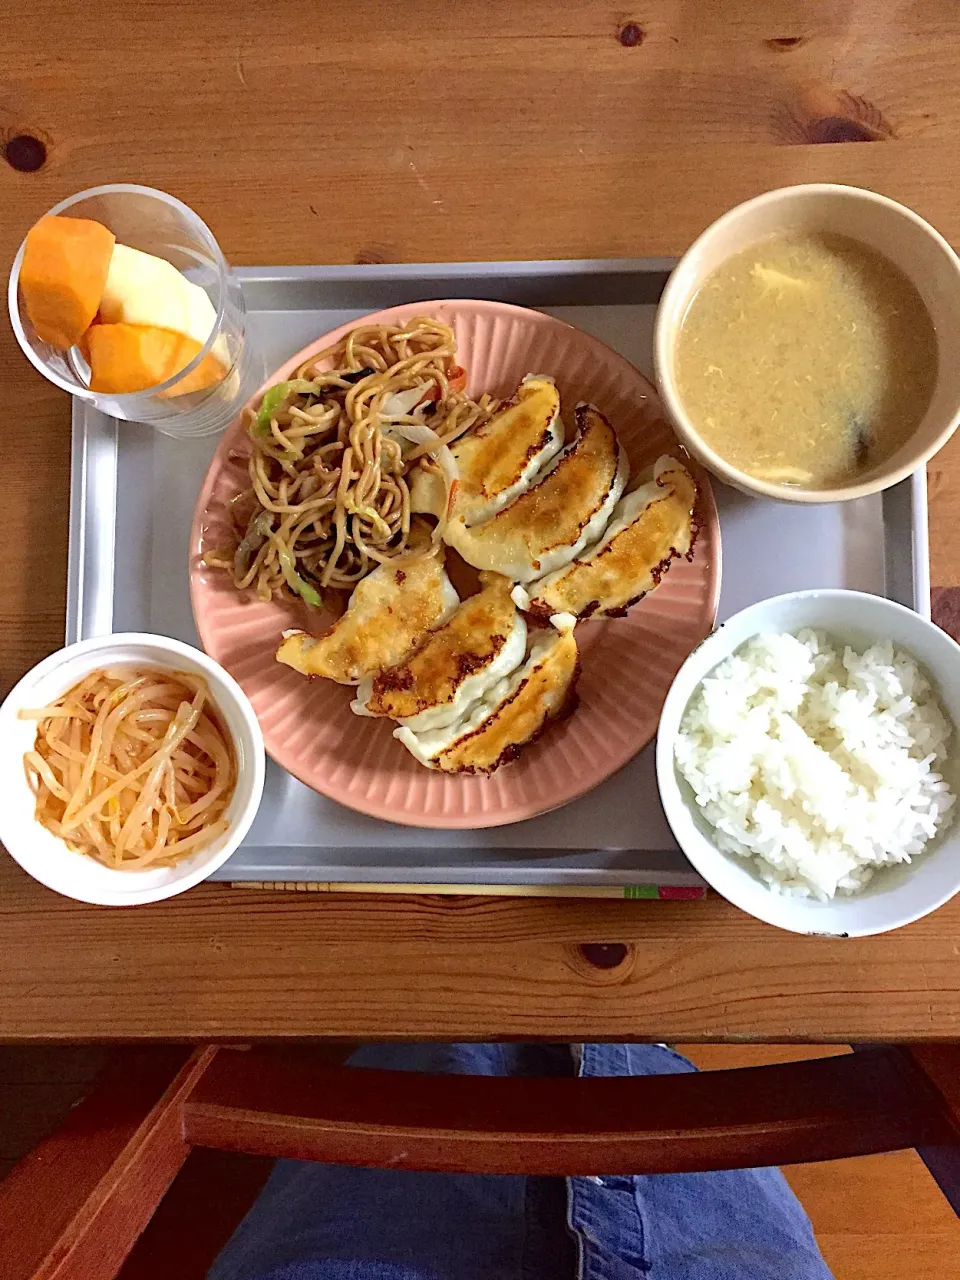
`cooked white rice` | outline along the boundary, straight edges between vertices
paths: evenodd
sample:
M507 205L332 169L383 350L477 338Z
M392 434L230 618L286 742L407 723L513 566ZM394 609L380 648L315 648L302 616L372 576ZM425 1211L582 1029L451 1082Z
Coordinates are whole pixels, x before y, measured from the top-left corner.
M749 640L704 679L685 710L675 749L676 761L721 849L752 860L760 876L776 891L823 900L863 889L878 867L911 861L948 822L955 797L940 774L952 729L924 672L908 654L887 642L877 643L861 654L818 631L804 630L796 634L764 634Z

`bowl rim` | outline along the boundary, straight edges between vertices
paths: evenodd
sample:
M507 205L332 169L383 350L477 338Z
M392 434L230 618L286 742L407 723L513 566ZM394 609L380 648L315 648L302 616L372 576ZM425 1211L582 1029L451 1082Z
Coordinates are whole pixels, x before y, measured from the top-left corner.
M731 647L722 644L723 631L732 623L741 621L750 615L797 600L845 599L850 602L868 596L882 608L912 619L911 623L953 647L960 665L960 645L937 624L907 606L883 596L848 588L806 588L771 596L744 607L720 624L686 659L674 679L662 709L655 750L655 768L659 795L667 822L685 857L713 890L742 912L773 926L799 935L851 938L881 935L928 916L960 892L960 868L953 888L939 894L920 910L912 909L891 912L889 921L879 926L863 925L853 920L839 932L812 925L805 928L798 917L789 919L799 900L767 890L759 900L763 909L758 910L716 886L713 870L717 865L736 862L703 835L703 847L687 848L678 815L691 816L690 807L683 798L674 764L674 745L684 710L705 677L759 630L743 636ZM835 905L855 907L860 895L833 898L829 903L812 903L812 907ZM705 654L710 659L696 678L690 677L690 669L703 662ZM954 723L954 732L960 735L960 724ZM780 905L789 904L781 913Z
M670 421L680 441L717 478L745 492L777 500L805 504L833 503L869 496L896 485L928 461L945 445L960 424L960 403L950 420L929 444L913 453L909 460L868 481L825 489L805 489L759 480L733 466L706 443L687 414L672 375L668 374L669 355L674 346L664 318L675 295L681 294L681 267L701 246L739 218L767 204L832 195L881 206L919 227L953 268L953 276L960 293L960 257L937 228L909 207L872 189L838 183L801 183L765 191L728 209L705 228L688 247L672 271L659 302L654 324L653 347L655 383ZM910 273L899 267L909 279Z
M211 678L215 699L221 706L228 701L241 722L244 740L234 744L250 760L249 796L234 819L221 848L175 880L159 886L123 889L119 878L116 889L99 888L95 891L84 888L82 870L77 876L79 883L64 887L58 875L45 875L43 866L37 868L34 857L17 848L18 833L11 832L5 806L0 806L0 840L9 855L26 873L49 889L74 900L101 906L136 906L174 897L204 880L227 861L247 834L259 809L265 780L265 754L261 729L252 707L243 690L229 672L202 650L174 638L146 632L122 632L83 639L54 651L23 674L0 704L0 724L31 703L30 694L40 681L74 659L101 655L107 661L113 650L133 646L156 650L158 665L166 660L189 659ZM99 868L112 877L127 877L132 873L110 868ZM227 724L232 739L239 735ZM79 867L86 855L77 854ZM139 661L119 657L118 661Z

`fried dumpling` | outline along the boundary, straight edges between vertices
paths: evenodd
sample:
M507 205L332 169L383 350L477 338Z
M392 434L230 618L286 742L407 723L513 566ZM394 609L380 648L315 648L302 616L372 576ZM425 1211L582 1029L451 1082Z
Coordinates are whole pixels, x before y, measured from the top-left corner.
M548 723L570 708L579 671L578 651L572 628L559 631L551 627L536 633L524 665L499 682L457 722L435 731L417 734L404 726L393 733L423 765L450 773L489 773L518 755L522 747L536 739Z
M485 521L501 510L527 488L536 475L562 449L564 438L563 424L560 416L560 397L553 380L543 375L529 375L521 384L514 397L495 414L450 445L459 475L454 510L468 526ZM440 516L446 492L442 477L436 472L418 468L414 473L411 485L411 510Z
M693 512L697 490L691 474L675 459L663 455L654 465L652 478L621 498L601 539L585 549L569 565L527 586L516 586L512 596L519 607L542 619L563 612L581 619L599 615L616 616L624 614L630 606L657 587L674 559L689 553L693 537Z
M457 610L460 600L445 571L441 548L398 567L385 562L355 586L345 613L329 628L316 638L301 630L286 631L275 658L306 676L322 676L347 685L355 685L367 677L405 660L423 642L429 631L442 624Z
M609 422L594 406L581 404L576 409L577 436L549 466L536 483L488 521L469 527L456 512L444 532L444 538L470 565L502 574L515 582L529 582L568 564L582 549L601 535L628 479L629 463Z
M422 647L407 660L363 681L351 708L359 715L387 716L418 732L439 729L457 720L494 685L515 670L525 658L527 627L511 600L509 580L493 574L482 576L483 590L463 602L446 624L431 632Z

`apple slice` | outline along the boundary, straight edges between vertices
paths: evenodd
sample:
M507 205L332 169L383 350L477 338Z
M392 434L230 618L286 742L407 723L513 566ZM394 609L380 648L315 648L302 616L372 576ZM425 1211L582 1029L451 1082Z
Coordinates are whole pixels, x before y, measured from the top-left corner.
M208 338L216 320L216 314L211 301L203 289L185 278L173 264L164 259L121 244L115 244L99 309L101 321L106 324L138 325L167 330L187 337L202 345Z

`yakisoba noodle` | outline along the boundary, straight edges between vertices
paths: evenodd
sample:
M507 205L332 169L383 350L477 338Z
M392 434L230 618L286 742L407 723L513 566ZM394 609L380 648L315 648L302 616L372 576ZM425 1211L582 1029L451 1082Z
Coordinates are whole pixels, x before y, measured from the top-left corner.
M450 499L457 472L447 445L497 408L487 394L473 402L463 391L464 373L456 364L456 341L450 327L430 318L417 318L404 325L362 325L299 367L295 378L267 391L258 411L248 411L247 425L252 447L248 463L250 488L233 499L236 546L206 554L206 564L231 570L238 589L254 588L261 600L292 592L317 605L323 587L350 589L380 563L425 553L411 548L411 515L407 475L415 462L439 468L445 478Z
M36 818L71 849L91 856L113 869L132 869L167 864L203 848L227 829L226 811L236 786L237 768L234 746L201 676L188 673L126 667L92 672L46 708L20 712L21 718L38 720L35 747L23 757L28 780L36 796Z

